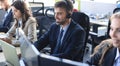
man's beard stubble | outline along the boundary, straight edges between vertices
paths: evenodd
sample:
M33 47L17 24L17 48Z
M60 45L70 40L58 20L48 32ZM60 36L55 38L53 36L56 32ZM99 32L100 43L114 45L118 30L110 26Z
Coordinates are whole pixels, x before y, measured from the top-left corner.
M59 25L64 25L66 21L66 18L64 19L60 22L57 22L56 20L56 24Z

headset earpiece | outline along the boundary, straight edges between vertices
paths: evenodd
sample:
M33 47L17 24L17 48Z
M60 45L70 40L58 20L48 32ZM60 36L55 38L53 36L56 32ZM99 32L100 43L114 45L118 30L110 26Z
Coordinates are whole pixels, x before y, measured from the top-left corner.
M71 18L71 15L68 10L69 10L69 6L68 8L69 5L67 1L68 0L64 0L64 1L66 5L66 14L67 12L66 18Z
M66 16L66 18L71 18L71 14L69 12Z

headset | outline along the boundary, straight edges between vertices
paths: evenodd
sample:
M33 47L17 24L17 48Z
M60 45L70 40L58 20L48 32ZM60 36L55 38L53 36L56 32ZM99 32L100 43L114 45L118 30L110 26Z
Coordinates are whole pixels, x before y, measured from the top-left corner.
M66 14L67 12L66 18L71 18L71 14L68 12L69 8L68 5L69 7L68 1L66 0L62 0L65 2L66 6Z

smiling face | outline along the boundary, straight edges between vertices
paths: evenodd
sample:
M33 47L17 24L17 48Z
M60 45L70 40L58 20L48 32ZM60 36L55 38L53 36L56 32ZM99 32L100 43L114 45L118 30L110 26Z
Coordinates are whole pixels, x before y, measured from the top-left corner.
M110 29L111 27L110 32L109 34L113 42L113 46L119 48L120 50L120 18L113 18L112 20L111 18L111 22Z

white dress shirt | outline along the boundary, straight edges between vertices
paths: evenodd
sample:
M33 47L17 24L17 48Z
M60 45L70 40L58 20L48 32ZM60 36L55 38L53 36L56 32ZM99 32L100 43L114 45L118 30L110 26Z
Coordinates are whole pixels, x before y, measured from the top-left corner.
M120 52L118 48L117 49L116 55L115 59L114 66L120 66Z

